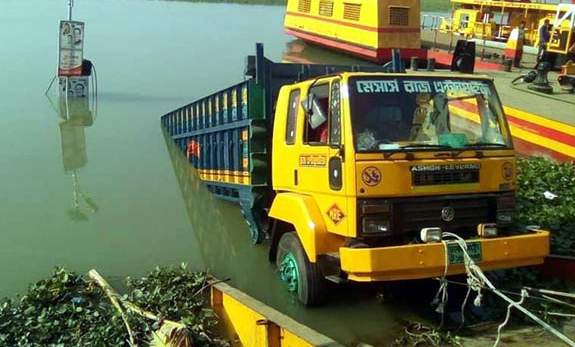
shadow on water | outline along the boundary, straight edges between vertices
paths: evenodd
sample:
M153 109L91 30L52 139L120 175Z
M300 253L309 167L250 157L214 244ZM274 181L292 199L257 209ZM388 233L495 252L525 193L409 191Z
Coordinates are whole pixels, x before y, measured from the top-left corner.
M352 345L361 342L377 346L388 346L396 334L403 329L401 324L406 321L422 321L421 306L428 306L437 288L437 283L433 281L408 281L384 284L380 283L365 284L351 283L330 286L328 304L322 307L306 309L283 287L273 265L268 261L267 244L255 245L251 243L248 230L239 209L236 205L217 199L210 194L197 175L195 170L175 145L166 132L164 132L166 143L192 228L197 239L199 249L207 270L217 278L230 280L230 284L246 293L320 332L347 345Z

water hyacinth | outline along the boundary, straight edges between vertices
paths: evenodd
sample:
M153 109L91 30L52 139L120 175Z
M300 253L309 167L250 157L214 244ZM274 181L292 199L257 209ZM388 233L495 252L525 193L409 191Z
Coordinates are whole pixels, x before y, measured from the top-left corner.
M126 283L130 291L118 299L123 307L132 306L137 309L126 309L123 313L111 303L110 298L100 285L86 277L78 275L63 268L56 268L51 277L30 285L27 293L18 299L3 299L0 303L0 346L130 346L130 338L134 341L133 345L172 346L230 346L226 340L213 336L211 330L217 322L210 310L206 308L205 291L206 287L206 274L188 271L185 266L174 267L156 268L145 277L138 279L127 278ZM162 340L156 335L163 323L164 319L173 321L180 329L171 329L171 338ZM140 309L151 313L147 316L135 313ZM132 333L128 339L127 325Z
M575 214L575 166L571 163L558 163L542 157L520 158L517 163L518 180L517 203L517 220L520 228L530 225L537 225L551 232L551 254L575 256Z

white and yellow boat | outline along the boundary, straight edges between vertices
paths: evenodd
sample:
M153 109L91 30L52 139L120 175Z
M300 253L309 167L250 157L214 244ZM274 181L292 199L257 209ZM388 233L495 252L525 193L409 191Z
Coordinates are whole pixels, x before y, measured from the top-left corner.
M392 49L399 48L403 59L408 59L412 57L427 58L426 51L421 49L420 28L420 0L288 0L284 26L287 34L295 36L303 40L338 50L377 62L385 62L391 59Z
M443 18L439 27L440 32L454 33L469 39L478 39L497 42L507 43L512 37L511 33L513 29L519 27L522 21L525 25L525 44L537 47L539 40L539 28L544 24L545 20L549 20L551 27L551 38L547 47L548 51L562 56L564 60L575 56L575 2L569 3L565 0L561 3L553 3L543 0L529 0L517 1L505 0L501 1L491 0L451 0L452 5L451 18Z

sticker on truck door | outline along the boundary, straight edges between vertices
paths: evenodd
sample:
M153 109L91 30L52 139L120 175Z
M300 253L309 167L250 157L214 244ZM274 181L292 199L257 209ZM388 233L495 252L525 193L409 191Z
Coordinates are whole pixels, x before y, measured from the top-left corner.
M381 173L379 169L377 167L373 166L369 166L362 171L362 182L368 186L374 186L378 185L381 181Z
M306 154L304 154L299 156L299 166L304 167L325 167L327 162L326 156L324 155Z
M327 214L330 220L336 225L340 223L345 217L345 215L341 209L336 205L338 204L334 204L328 209Z

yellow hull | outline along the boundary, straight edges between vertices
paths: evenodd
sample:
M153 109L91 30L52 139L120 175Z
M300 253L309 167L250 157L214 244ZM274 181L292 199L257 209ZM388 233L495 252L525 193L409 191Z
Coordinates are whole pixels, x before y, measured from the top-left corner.
M420 11L419 0L397 0L361 1L352 3L340 1L312 0L288 0L284 26L286 33L314 43L379 62L388 61L391 57L392 49L399 48L404 59L415 57L426 58L426 52L421 49L420 30Z

